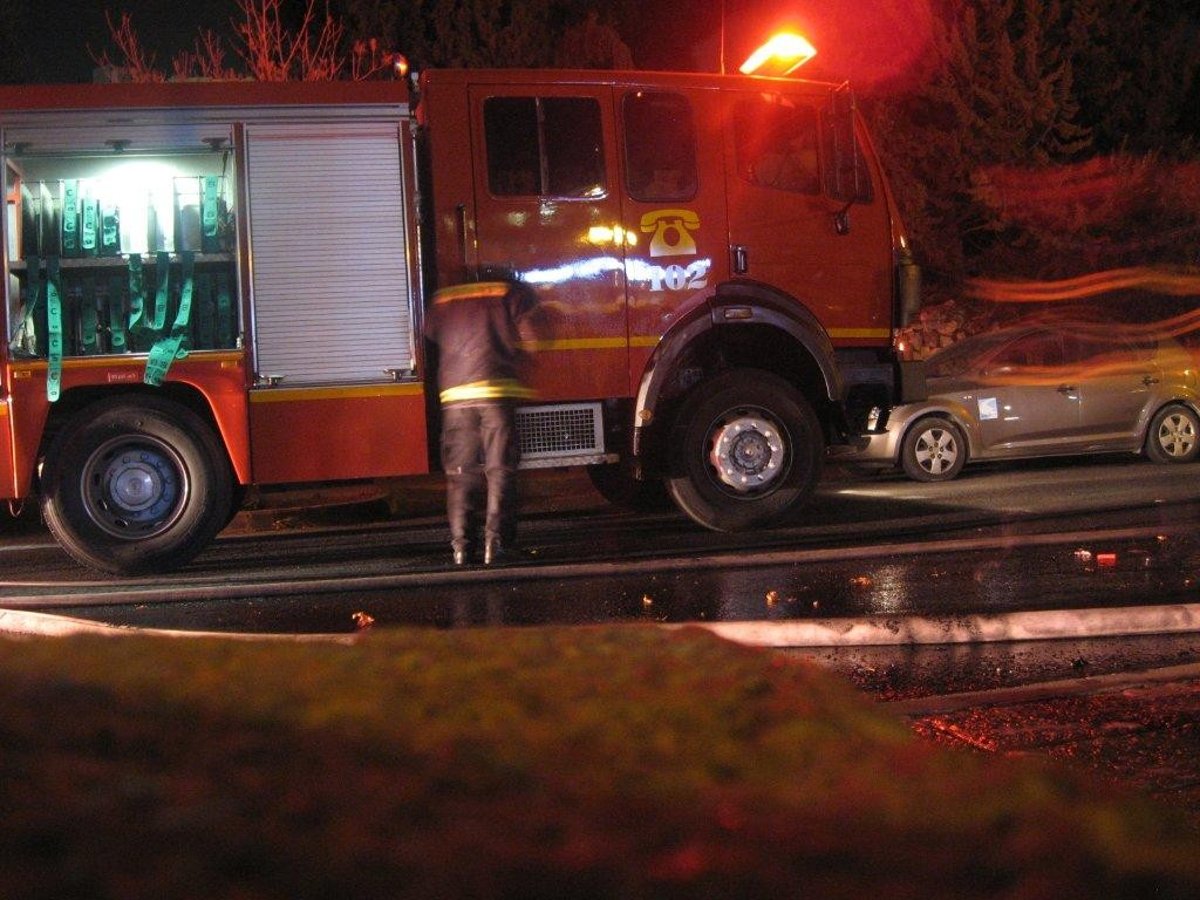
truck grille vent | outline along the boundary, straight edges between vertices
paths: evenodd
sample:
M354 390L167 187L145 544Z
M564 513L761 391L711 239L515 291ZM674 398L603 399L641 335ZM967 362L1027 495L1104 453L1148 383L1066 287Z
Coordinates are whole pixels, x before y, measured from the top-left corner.
M517 408L517 424L523 461L603 453L604 445L600 403L564 404Z

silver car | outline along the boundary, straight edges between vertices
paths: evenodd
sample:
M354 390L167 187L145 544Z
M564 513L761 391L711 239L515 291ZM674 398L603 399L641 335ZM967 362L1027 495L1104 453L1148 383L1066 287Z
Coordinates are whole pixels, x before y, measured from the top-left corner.
M1196 459L1200 448L1200 386L1196 358L1176 341L1142 336L1145 327L1079 322L1019 325L967 338L927 360L928 399L871 413L866 429L847 458L857 464L898 466L913 479L936 482L953 478L971 461L1122 451L1142 452L1156 462L1184 463Z

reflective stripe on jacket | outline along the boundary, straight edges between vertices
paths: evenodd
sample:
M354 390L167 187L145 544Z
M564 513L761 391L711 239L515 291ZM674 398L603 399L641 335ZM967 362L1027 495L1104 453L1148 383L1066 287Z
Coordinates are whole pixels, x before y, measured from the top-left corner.
M514 399L528 399L534 397L534 392L514 379L499 379L475 382L456 386L440 391L439 400L444 404L477 400Z
M518 283L493 281L469 283L442 289L435 294L428 315L426 336L438 346L438 376L439 396L442 404L470 404L505 399L529 399L534 394L520 383L518 364L522 355L516 321L529 305L530 291Z

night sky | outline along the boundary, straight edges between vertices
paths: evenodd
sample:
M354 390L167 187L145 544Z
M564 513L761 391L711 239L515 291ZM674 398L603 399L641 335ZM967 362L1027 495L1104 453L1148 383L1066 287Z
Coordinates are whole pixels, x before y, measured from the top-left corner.
M30 0L32 25L26 27L26 44L32 51L30 81L90 81L94 63L88 51L89 46L97 52L108 49L112 57L117 57L105 23L105 8L110 9L113 22L119 22L121 11L130 13L136 30L146 47L155 54L158 67L169 71L171 58L179 51L191 48L200 28L209 27L224 34L229 32L229 22L238 9L235 0L114 0L110 3L73 0Z
M835 80L850 79L859 85L900 77L913 60L927 50L930 4L917 0L908 5L882 0L667 0L663 3L638 5L638 14L620 30L639 67L716 71L719 61L721 8L726 9L726 67L733 71L753 48L779 26L793 26L805 33L818 48L818 56L804 71L809 77ZM171 58L181 50L190 49L201 26L229 36L231 19L241 17L235 0L0 0L0 9L24 8L26 19L20 46L32 51L27 81L90 81L93 65L88 49L115 51L109 39L104 14L107 7L118 22L122 10L129 12L144 44L156 54L158 67L168 71ZM1200 19L1198 0L1158 0L1159 11L1176 10ZM302 0L286 0L285 9L302 8Z
M80 0L16 0L30 10L22 44L32 50L28 81L89 81L94 64L87 48L117 56L104 21L107 7L116 23L122 11L128 12L144 45L155 54L159 69L168 70L173 55L192 46L199 29L206 26L228 37L231 19L240 18L236 0ZM825 60L838 60L847 46L861 47L867 59L895 58L897 28L867 11L874 0L821 0L815 3L792 3L769 0L723 0L726 13L726 62L731 71L777 26L787 24L804 28L820 49ZM622 29L622 36L631 47L636 64L643 68L717 71L719 57L721 6L717 0L672 0L658 5L644 5L638 15ZM814 73L814 77L847 77L845 73ZM285 7L300 6L300 0L291 0ZM912 37L907 24L905 38Z

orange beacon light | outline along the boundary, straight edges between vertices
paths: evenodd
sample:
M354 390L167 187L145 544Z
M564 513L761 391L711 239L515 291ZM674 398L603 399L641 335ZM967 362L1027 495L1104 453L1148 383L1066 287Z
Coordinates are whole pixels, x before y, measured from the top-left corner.
M748 75L752 74L786 76L814 57L817 51L807 39L797 34L784 32L776 34L752 53L740 67L739 72Z

